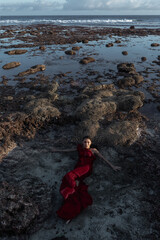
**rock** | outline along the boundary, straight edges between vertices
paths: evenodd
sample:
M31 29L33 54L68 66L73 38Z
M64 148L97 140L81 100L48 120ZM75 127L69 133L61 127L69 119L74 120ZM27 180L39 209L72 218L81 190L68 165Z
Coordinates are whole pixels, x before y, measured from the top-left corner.
M97 121L101 119L104 115L113 113L115 112L117 107L115 102L113 101L108 101L104 102L100 97L96 97L96 98L84 100L77 109L75 113L75 115L78 119L83 120L91 119Z
M91 119L86 119L88 120L81 121L78 125L75 130L75 135L77 140L82 141L80 140L84 137L82 136L90 136L92 140L93 139L96 137L97 133L98 129L99 131L100 126L98 122L99 121L95 121Z
M160 55L156 58L158 58L159 61L160 59Z
M133 30L135 29L135 26L131 25L133 26L130 26L130 29Z
M114 122L109 125L105 130L104 128L102 133L101 131L101 136L103 140L103 141L107 141L109 145L115 146L119 145L120 146L124 146L128 145L129 146L131 145L138 139L139 135L139 123L135 121L123 121L121 122Z
M137 95L126 94L126 95L122 93L122 94L118 96L117 101L117 107L119 111L124 111L128 112L133 111L143 106L144 94L140 94L136 96Z
M151 46L152 47L158 47L160 44L156 43L152 43Z
M148 59L145 57L141 57L141 61L146 61Z
M73 52L74 51L76 51L80 50L80 47L79 46L74 46L76 47L72 47Z
M75 51L71 50L67 50L66 52L65 50L65 54L70 55L75 55L77 53Z
M143 76L137 73L138 74L133 74L132 77L135 81L136 84L139 84L144 81L144 80Z
M106 44L106 47L113 47L115 45L113 43L110 43Z
M142 76L138 74L134 74L134 75L127 77L124 78L119 80L118 83L119 86L123 88L125 87L129 87L139 84L144 80L143 76Z
M13 96L8 96L4 97L4 100L12 101L14 99Z
M131 77L126 77L124 78L119 80L118 83L118 84L121 88L128 87L135 85L135 79L134 79Z
M160 111L160 105L157 106L158 111Z
M0 185L0 193L1 191L0 198L0 210L1 214L0 215L0 232L4 234L4 233L8 232L9 233L20 233L25 231L32 224L34 220L39 214L39 210L37 204L33 201L31 199L21 188L19 189L11 185L6 182L2 182Z
M17 234L29 232L33 232L40 228L42 223L50 216L52 209L53 204L52 199L52 188L50 188L45 184L38 178L28 175L26 176L20 177L18 182L13 179L9 182L4 181L0 183L0 225L0 231L1 235L7 233L12 235ZM1 169L5 168L2 162ZM9 168L9 163L8 166Z
M121 72L128 73L132 72L136 72L136 71L135 67L133 63L121 63L117 65L118 71Z
M91 57L86 57L81 60L80 61L81 64L87 64L91 62L95 62L95 59Z
M86 39L82 40L82 43L86 43L90 42Z
M123 56L124 55L128 55L128 52L126 51L122 51Z
M18 74L19 77L25 76L26 75L33 74L39 71L43 71L47 68L46 67L45 65L36 65L27 70Z
M46 49L46 47L44 46L40 46L39 49L43 51L47 50Z
M58 109L51 104L47 98L39 98L41 99L36 99L32 100L28 103L26 105L24 109L29 113L33 115L38 119L42 121L44 121L48 120L52 118L56 118L60 116L60 113Z
M26 50L22 49L24 50L18 49L17 50L13 50L5 52L6 53L10 55L13 55L24 54L28 51Z
M22 64L19 62L10 62L12 63L5 64L3 67L3 69L7 69L6 70L20 66Z
M115 43L121 43L121 40L116 40Z

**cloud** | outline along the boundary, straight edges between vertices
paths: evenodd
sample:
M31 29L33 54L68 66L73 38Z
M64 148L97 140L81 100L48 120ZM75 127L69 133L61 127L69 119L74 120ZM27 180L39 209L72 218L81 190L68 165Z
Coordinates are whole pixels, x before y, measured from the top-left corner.
M78 1L74 0L66 0L66 3L64 3L64 9L67 10L140 10L148 10L153 9L157 10L157 8L160 9L160 4L159 0L156 1L158 2L151 0L98 0L100 1L94 0L82 0Z
M59 10L63 8L63 3L64 5L65 0L60 1L56 0L34 0L33 2L29 2L29 1L25 3L26 2L18 3L12 3L8 4L6 3L0 4L0 11L4 11L10 13L17 12L18 10L18 12L22 10L29 11L34 11L32 12L38 11Z
M61 12L65 13L70 12L70 14L74 11L79 11L79 14L84 11L88 11L92 13L92 10L99 11L103 11L101 12L107 11L106 13L114 11L118 13L123 12L132 11L133 15L137 10L146 11L151 11L160 10L160 1L158 0L77 0L33 0L29 0L26 2L24 1L20 3L21 2L11 1L13 2L6 4L8 3L4 0L3 3L0 3L0 13L8 15L9 14L14 14L18 13L25 14L32 14L36 13L41 14L41 13L52 14L52 12L57 12L61 13Z

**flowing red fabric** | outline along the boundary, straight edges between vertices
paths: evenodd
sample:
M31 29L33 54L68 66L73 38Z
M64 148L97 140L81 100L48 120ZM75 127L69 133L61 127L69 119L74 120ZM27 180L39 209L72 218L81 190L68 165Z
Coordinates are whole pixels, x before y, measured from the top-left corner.
M78 215L83 209L92 204L92 198L87 191L88 187L82 180L89 176L92 172L92 167L95 157L91 150L83 148L82 144L78 144L77 149L79 157L79 160L74 169L66 174L63 178L62 181L60 188L60 192L64 198L64 201L57 213L60 218L65 219L67 220L72 219ZM77 187L76 183L76 179L77 180L79 181L79 185Z

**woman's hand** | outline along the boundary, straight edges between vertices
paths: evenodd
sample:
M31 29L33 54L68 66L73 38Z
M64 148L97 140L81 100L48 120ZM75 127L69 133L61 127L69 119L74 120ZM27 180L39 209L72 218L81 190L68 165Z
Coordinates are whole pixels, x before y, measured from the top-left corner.
M79 180L76 179L75 181L76 183L77 188L79 185Z
M112 165L112 169L115 171L120 171L121 169L121 167Z

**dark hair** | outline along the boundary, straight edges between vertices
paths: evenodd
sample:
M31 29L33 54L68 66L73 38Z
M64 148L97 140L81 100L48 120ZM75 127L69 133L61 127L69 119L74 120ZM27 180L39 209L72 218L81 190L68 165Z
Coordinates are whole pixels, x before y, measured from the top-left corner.
M91 137L89 136L84 136L82 140L89 139L91 140ZM93 144L91 144L91 148L95 148L98 149L97 145Z
M90 139L91 140L90 136L84 136L82 140L86 139Z

